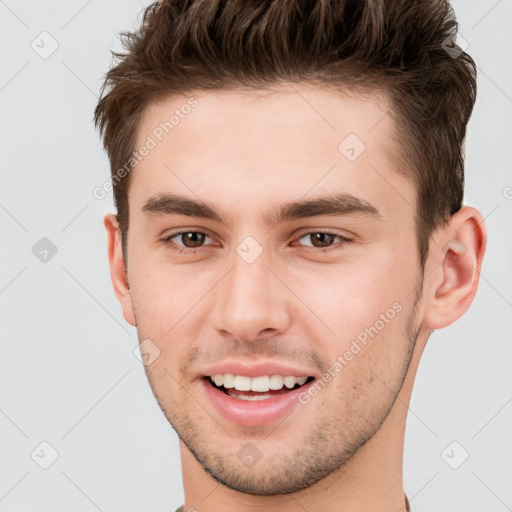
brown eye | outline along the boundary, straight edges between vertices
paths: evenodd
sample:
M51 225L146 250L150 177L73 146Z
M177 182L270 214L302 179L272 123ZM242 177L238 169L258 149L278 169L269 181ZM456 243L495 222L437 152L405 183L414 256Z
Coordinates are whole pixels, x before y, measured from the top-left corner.
M335 249L336 241L340 241L346 243L352 242L351 240L345 237L333 233L323 232L310 232L302 235L299 240L305 239L310 241L310 244L299 244L309 247L320 249L324 249L328 250L332 248Z
M166 242L175 246L179 250L184 248L189 249L199 248L203 246L207 238L211 238L205 233L200 231L191 231L187 232L181 232L175 233L169 236L165 240Z
M185 246L193 248L196 247L201 246L204 241L206 235L204 233L196 232L187 232L181 234L182 240Z
M309 235L314 247L325 247L330 245L335 242L334 241L336 237L337 236L332 234L326 233L313 233Z

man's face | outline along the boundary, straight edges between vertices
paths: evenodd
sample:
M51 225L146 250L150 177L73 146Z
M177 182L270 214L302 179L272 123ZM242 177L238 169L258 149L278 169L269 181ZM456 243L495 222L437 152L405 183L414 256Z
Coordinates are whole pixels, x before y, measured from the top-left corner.
M139 336L156 358L146 369L153 392L170 423L199 462L216 479L235 490L257 494L276 494L305 488L345 464L377 431L392 409L408 368L421 317L418 285L422 280L415 235L416 194L413 182L401 176L389 157L397 152L388 102L382 97L344 96L318 88L296 87L260 92L197 92L197 106L181 109L188 98L174 98L150 106L139 125L136 148L146 144L148 135L157 143L134 169L129 190L129 220L127 266L132 301L124 315L135 319ZM239 375L237 388L250 382L246 377L264 377L251 382L279 387L280 379L271 375L311 377L297 390L239 393L212 385L209 374ZM170 195L206 204L219 215L218 219L188 206L177 212ZM289 204L337 198L345 199L335 207L286 208L287 215L278 216ZM156 127L170 119L177 108L182 114L167 135Z

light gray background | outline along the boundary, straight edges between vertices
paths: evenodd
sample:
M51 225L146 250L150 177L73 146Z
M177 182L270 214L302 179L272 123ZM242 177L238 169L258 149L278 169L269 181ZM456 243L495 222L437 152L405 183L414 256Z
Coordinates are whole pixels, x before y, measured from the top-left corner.
M91 190L108 179L108 163L91 120L103 74L111 64L110 48L121 49L115 34L138 25L142 8L150 2L130 0L48 1L0 0L0 130L1 147L0 228L2 263L0 267L0 323L2 330L0 365L0 510L5 512L50 511L172 511L184 501L177 438L155 402L141 364L132 353L137 344L136 330L124 322L110 283L102 216L113 209L111 199L94 200ZM479 94L468 134L466 204L477 207L486 218L489 240L478 293L471 309L455 324L433 334L424 353L412 399L406 433L404 479L414 512L500 512L512 509L512 345L511 341L512 313L512 176L511 172L512 96L512 1L461 0L454 3L463 36L479 68ZM43 237L48 237L59 251L44 264L33 254L32 247ZM51 50L51 38L39 35L46 30L59 44L56 52L44 59L30 47L33 41L40 52ZM454 440L458 444L447 449L453 466L466 450L470 457L456 470L448 466L445 449ZM51 449L41 442L48 442L59 456L47 470L38 465L51 462Z

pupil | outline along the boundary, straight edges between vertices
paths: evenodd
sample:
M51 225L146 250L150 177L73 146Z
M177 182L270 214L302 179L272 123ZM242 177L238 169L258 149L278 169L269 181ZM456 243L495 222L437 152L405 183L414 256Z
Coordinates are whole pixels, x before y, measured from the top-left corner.
M333 238L335 235L327 233L315 233L311 236L313 236L313 245L318 247L322 247L330 245L333 241ZM320 245L316 245L316 241L320 241ZM327 239L327 242L324 240Z
M200 244L204 242L204 235L203 233L195 232L189 232L183 234L185 246L190 247L196 247L202 245ZM190 241L193 245L187 245Z

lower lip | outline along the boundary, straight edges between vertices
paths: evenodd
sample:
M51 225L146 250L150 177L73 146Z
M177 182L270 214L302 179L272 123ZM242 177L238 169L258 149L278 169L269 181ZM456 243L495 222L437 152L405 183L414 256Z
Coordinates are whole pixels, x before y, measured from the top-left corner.
M298 403L298 398L314 381L283 394L268 399L249 401L233 398L212 385L205 379L201 379L201 383L209 399L220 414L225 418L231 422L240 425L249 426L269 424L278 421L288 415Z

